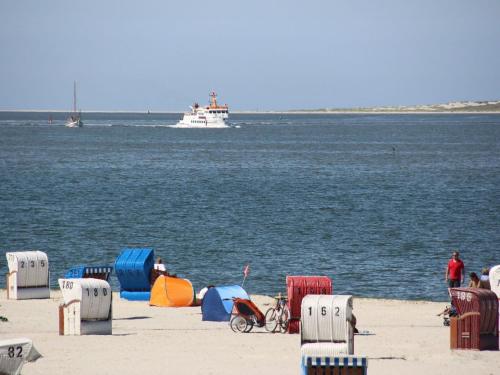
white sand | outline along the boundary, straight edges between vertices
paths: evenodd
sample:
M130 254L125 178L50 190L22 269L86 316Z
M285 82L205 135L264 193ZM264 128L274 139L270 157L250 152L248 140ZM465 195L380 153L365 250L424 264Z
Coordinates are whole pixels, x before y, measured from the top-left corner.
M300 374L300 334L269 334L262 328L256 328L249 334L233 333L227 323L202 322L200 307L184 308L165 308L151 307L145 302L131 302L122 300L114 293L113 307L114 311L113 336L58 336L58 307L61 293L53 291L51 300L7 301L4 289L0 294L0 314L8 317L10 322L0 323L0 338L28 337L32 339L36 348L44 356L36 362L26 364L23 369L23 375L42 374L165 374ZM469 374L500 374L500 352L454 351L449 350L449 328L442 325L442 319L435 315L445 307L444 303L368 299L356 298L353 303L359 331L370 331L372 335L355 335L355 353L369 357L369 374L444 374L448 375ZM263 296L251 296L264 313L273 299Z

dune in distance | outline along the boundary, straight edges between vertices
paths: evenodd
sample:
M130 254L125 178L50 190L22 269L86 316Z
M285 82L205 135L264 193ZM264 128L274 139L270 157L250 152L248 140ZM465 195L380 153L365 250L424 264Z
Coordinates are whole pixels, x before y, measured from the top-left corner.
M344 108L332 108L295 110L289 111L295 113L307 112L330 113L475 113L479 112L488 113L500 113L500 101L461 101L451 102L444 104L415 105L411 106L386 106L376 107Z

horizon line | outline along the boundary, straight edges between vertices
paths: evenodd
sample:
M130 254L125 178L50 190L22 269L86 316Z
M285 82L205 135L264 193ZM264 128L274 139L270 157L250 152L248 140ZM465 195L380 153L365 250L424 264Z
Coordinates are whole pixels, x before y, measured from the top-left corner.
M307 110L248 110L230 111L230 114L287 114L291 115L296 114L322 114L326 115L331 114L472 114L500 114L500 109L496 110L482 110L477 108L469 109L458 108L456 109L438 109L434 110L414 109L405 110L401 109L367 108L361 108L359 109L329 109ZM86 111L78 111L82 113L109 114L142 114L146 115L163 114L171 114L180 115L187 112L185 111L142 111L120 110L88 110ZM0 109L0 113L58 113L56 114L72 113L72 111L59 110L17 109Z

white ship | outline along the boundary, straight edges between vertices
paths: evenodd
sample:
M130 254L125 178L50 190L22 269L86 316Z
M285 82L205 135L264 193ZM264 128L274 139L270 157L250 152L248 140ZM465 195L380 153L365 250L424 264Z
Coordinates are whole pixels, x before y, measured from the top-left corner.
M190 106L191 112L184 113L183 118L176 125L172 125L173 128L225 128L229 127L225 122L228 118L229 110L227 105L222 106L217 104L217 96L215 92L210 92L210 104L205 107L201 107L197 102Z

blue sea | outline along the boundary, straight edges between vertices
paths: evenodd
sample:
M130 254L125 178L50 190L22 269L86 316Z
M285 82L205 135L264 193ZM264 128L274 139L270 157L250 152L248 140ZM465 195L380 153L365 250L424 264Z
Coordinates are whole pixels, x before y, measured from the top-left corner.
M477 114L395 115L326 115L232 114L230 129L174 129L167 127L179 121L181 114L83 114L84 127L76 130L64 127L65 114L52 113L53 123L48 123L49 113L4 113L0 114L0 276L7 272L5 252L38 249L49 254L52 287L72 265L112 264L123 247L152 247L171 271L190 279L197 290L209 284L222 285L242 283L244 265L250 263L250 274L244 285L249 293L274 294L285 289L285 275L326 275L332 278L335 293L359 296L446 301L445 267L453 249L459 249L467 272L500 263L500 115ZM117 278L112 276L112 287L118 291ZM0 286L5 287L3 275Z

